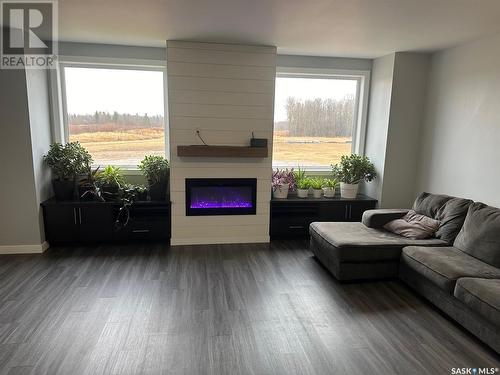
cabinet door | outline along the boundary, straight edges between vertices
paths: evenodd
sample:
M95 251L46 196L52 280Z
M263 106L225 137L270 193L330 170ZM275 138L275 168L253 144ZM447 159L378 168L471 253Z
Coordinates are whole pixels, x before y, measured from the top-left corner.
M113 225L112 218L111 207L107 205L95 205L82 205L77 208L77 220L79 224L79 233L80 241L85 242L95 242L112 240L112 229Z
M78 241L78 221L77 212L78 208L72 205L48 205L43 207L44 217L44 222L46 238L49 243L61 243Z
M364 211L371 209L374 209L376 204L374 201L356 201L358 202L353 202L349 203L348 212L348 221L361 221Z
M330 202L322 202L320 210L320 221L335 222L341 221L345 221L347 217L347 212L346 203L342 201L332 201Z

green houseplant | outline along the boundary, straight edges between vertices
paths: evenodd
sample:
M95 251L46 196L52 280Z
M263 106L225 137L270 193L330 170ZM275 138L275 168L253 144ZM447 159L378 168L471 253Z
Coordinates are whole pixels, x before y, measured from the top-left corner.
M145 157L138 166L148 181L149 187L149 194L152 201L164 201L166 198L169 174L169 163L167 159L161 156L150 155Z
M340 163L331 166L334 177L340 181L341 196L344 198L352 199L356 197L360 182L362 181L371 182L376 176L375 166L370 162L369 158L362 156L353 154L348 156L346 155L342 156Z
M322 188L323 186L323 179L319 178L320 177L310 178L311 187L313 190L313 197L316 198L321 198L321 196L323 192Z
M108 198L112 198L117 196L122 186L125 185L125 180L122 173L120 168L115 166L107 165L102 171L97 174L96 181L98 185L102 191L103 195L108 196Z
M296 181L297 193L297 197L300 198L307 198L309 191L311 187L311 182L310 178L304 176Z
M56 200L70 200L74 198L75 186L75 181L76 175L80 174L87 173L92 163L92 158L86 149L77 142L70 142L65 144L57 143L51 144L48 152L43 157L44 162L52 171L53 176L52 183Z
M329 198L333 198L335 195L335 191L337 184L338 186L338 182L336 179L332 178L325 178L323 181L323 192L325 197Z

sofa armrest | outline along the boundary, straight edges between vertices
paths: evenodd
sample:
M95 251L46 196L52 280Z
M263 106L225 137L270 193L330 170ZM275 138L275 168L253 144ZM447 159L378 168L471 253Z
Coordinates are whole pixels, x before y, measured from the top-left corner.
M362 219L362 223L366 226L372 228L380 228L389 222L403 217L408 213L409 209L375 209L371 210L368 210L363 213Z

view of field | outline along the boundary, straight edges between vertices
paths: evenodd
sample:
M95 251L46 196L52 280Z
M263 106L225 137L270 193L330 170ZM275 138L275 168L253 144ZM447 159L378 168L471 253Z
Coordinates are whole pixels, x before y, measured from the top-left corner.
M102 165L112 164L128 166L136 166L145 155L164 155L164 129L159 127L151 128L138 128L102 131L89 131L70 134L70 141L79 141L93 156L95 164ZM351 147L351 139L346 137L288 137L286 131L276 131L274 134L273 161L275 165L292 167L299 165L304 166L313 165L330 166L330 164L338 161L342 155L350 153Z
M275 131L273 138L273 164L279 166L287 166L292 167L303 166L301 167L314 166L329 167L331 164L339 161L341 156L347 154L351 154L351 138L345 137L298 137L288 136L286 131Z
M145 155L164 155L165 151L164 136L164 129L158 127L145 129L141 128L135 128L117 131L100 131L84 132L70 135L70 141L79 141L91 154L96 165L105 165L110 164L126 166L136 166L143 159Z

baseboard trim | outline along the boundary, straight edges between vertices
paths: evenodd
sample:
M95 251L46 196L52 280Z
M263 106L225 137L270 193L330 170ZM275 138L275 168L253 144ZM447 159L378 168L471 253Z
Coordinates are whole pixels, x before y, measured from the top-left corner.
M29 245L14 245L0 246L0 255L15 254L40 254L49 248L49 243L45 241L41 244Z
M263 236L261 237L233 237L195 238L171 238L171 246L184 245L192 245L215 244L224 244L257 243L270 243L270 236Z

